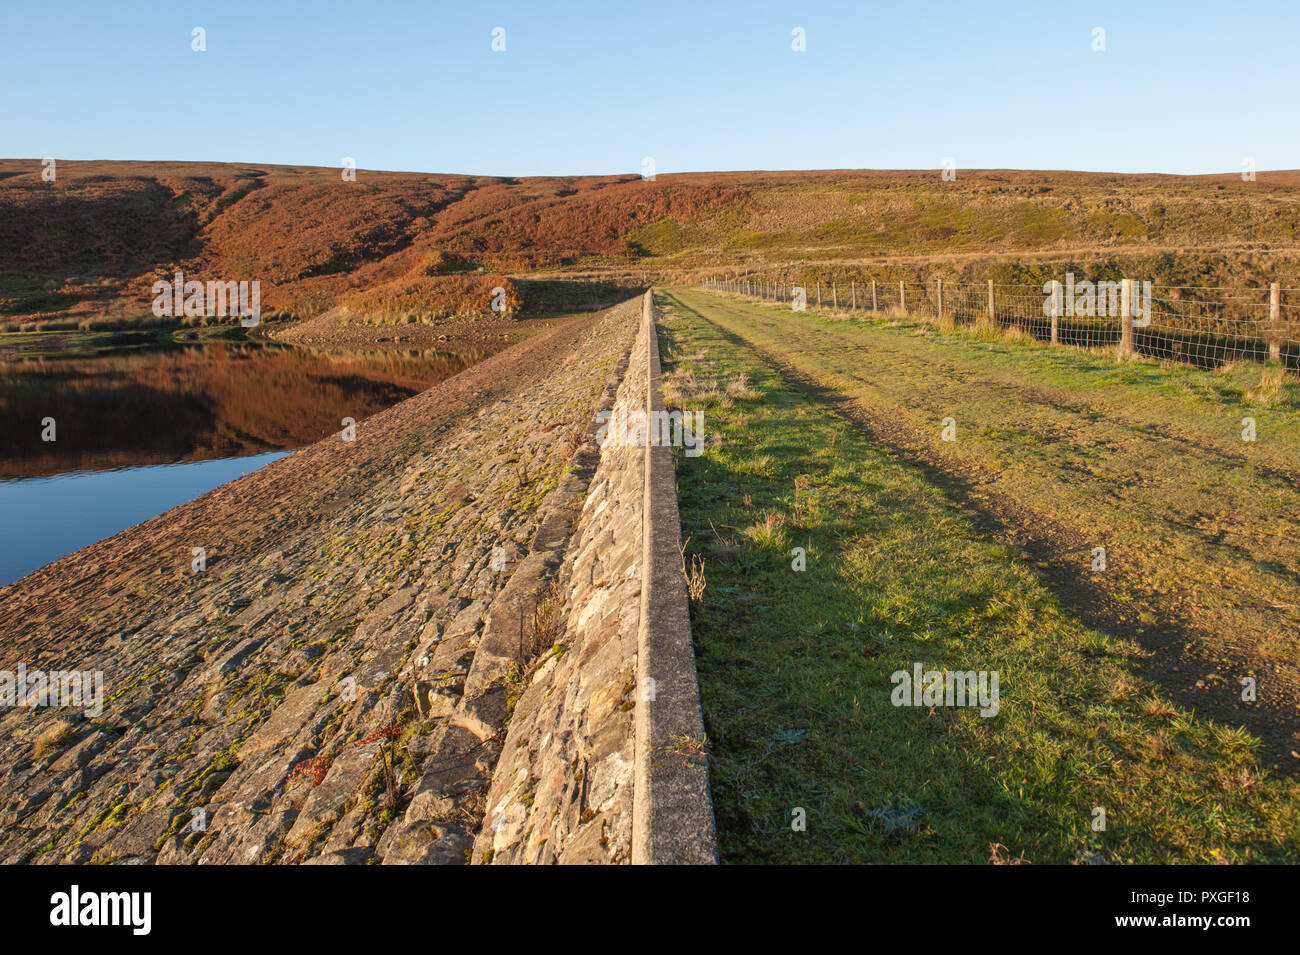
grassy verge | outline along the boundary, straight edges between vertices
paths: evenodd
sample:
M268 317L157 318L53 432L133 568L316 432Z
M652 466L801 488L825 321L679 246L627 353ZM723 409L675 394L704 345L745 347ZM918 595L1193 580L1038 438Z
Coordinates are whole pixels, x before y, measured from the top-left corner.
M679 458L679 490L688 561L702 558L707 582L694 619L702 696L711 743L713 795L724 861L983 862L992 857L1040 862L1109 861L1122 862L1294 861L1300 822L1295 783L1269 776L1250 734L1190 716L1136 674L1141 654L1136 645L1093 631L1064 611L1020 552L985 541L918 471L884 454L829 408L796 389L742 339L722 329L702 301L677 292L661 298L668 310L662 333L668 401L705 412L708 447L700 458ZM984 718L974 708L893 705L892 673L923 668L999 672L998 715ZM806 570L792 570L793 548L805 549ZM1106 829L1093 829L1102 809Z
M683 291L681 301L704 309L721 328L751 343L785 371L830 398L842 398L876 438L906 457L965 484L965 503L1000 513L1018 541L1049 562L1077 613L1108 603L1105 618L1163 652L1154 659L1162 681L1188 703L1249 727L1267 740L1277 767L1292 772L1300 745L1295 723L1300 685L1300 534L1300 384L1269 367L1243 365L1216 372L1143 360L1117 363L1113 351L1091 352L938 329L906 318L865 322ZM1240 679L1249 675L1263 688L1256 704L1242 705ZM1105 550L1105 571L1093 572L1097 547Z

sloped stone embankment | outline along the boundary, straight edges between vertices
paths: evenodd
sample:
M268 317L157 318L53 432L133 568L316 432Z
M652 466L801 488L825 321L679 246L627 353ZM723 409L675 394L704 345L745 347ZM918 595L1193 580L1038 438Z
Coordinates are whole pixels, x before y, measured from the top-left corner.
M84 549L0 591L0 670L99 670L104 676L104 710L99 716L68 707L17 707L0 716L7 756L0 781L0 858L7 862L446 863L473 861L624 861L644 856L653 839L634 836L634 779L662 762L656 780L686 771L691 805L705 862L714 854L702 758L637 746L634 727L651 712L634 692L647 662L643 582L646 449L596 448L596 412L649 385L650 341L643 302L631 302L536 336L358 426L355 441L328 439L115 537ZM688 693L670 692L699 721L692 665ZM551 814L550 849L533 838L543 814ZM193 553L201 546L207 567L195 570ZM536 735L549 719L551 740Z

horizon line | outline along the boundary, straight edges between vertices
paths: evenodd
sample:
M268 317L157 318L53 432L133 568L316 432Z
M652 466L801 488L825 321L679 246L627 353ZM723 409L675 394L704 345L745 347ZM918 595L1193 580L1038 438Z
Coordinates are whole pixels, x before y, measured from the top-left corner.
M52 158L58 163L126 163L146 165L216 165L318 170L336 172L345 167L336 165L210 159L132 159L110 158L78 159L54 157L1 157L0 163L32 163L38 171L45 159ZM857 173L927 173L942 172L944 167L863 167L746 168L685 170L656 173L651 181L666 177L734 174ZM1185 178L1240 177L1243 170L1190 173L1153 171L1125 172L1103 169L1057 169L1005 166L956 167L959 180L961 174L1020 173ZM357 165L355 171L404 175L459 176L483 179L507 179L644 178L642 173L632 169L612 172L548 173L515 174L380 168ZM1300 167L1252 170L1256 176L1269 173L1300 173Z

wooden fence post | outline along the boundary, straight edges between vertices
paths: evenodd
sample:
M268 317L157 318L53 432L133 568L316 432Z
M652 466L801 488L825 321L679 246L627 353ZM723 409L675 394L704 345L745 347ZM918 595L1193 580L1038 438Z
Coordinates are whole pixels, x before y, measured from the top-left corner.
M1133 298L1132 293L1133 279L1121 279L1121 337L1119 351L1120 356L1131 356L1134 352Z
M854 279L851 283L851 303L850 307L852 311L856 309L856 283Z
M906 312L905 287L905 280L900 280L899 284L900 288L900 307L903 312Z
M833 306L833 310L838 311L838 307L837 286L835 282L832 283Z
M995 289L993 280L989 279L987 283L988 294L987 313L987 324L990 329L994 329L997 327L995 306Z
M818 280L817 285L817 305L820 310L822 305L821 290L820 280Z
M936 306L938 324L943 325L943 295L942 278L936 278Z
M1059 321L1062 299L1062 287L1060 281L1052 280L1051 287L1050 344L1055 345L1059 343Z
M873 313L878 312L877 301L877 297L876 280L872 279L871 284L872 306Z
M1281 300L1279 283L1271 283L1269 311L1270 319L1269 361L1280 361L1283 332L1281 320Z

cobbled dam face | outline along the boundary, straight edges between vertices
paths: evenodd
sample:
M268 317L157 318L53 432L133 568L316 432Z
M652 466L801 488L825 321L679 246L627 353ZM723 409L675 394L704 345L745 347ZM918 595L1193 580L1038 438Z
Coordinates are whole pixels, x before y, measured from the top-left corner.
M681 574L671 449L598 444L598 413L656 402L658 364L653 307L648 295L536 336L356 426L354 440L341 433L107 540L85 548L0 591L0 671L102 673L103 709L22 705L5 711L0 728L12 755L0 779L0 859L10 863L384 863L714 861L716 853L703 757L661 743L702 737Z

